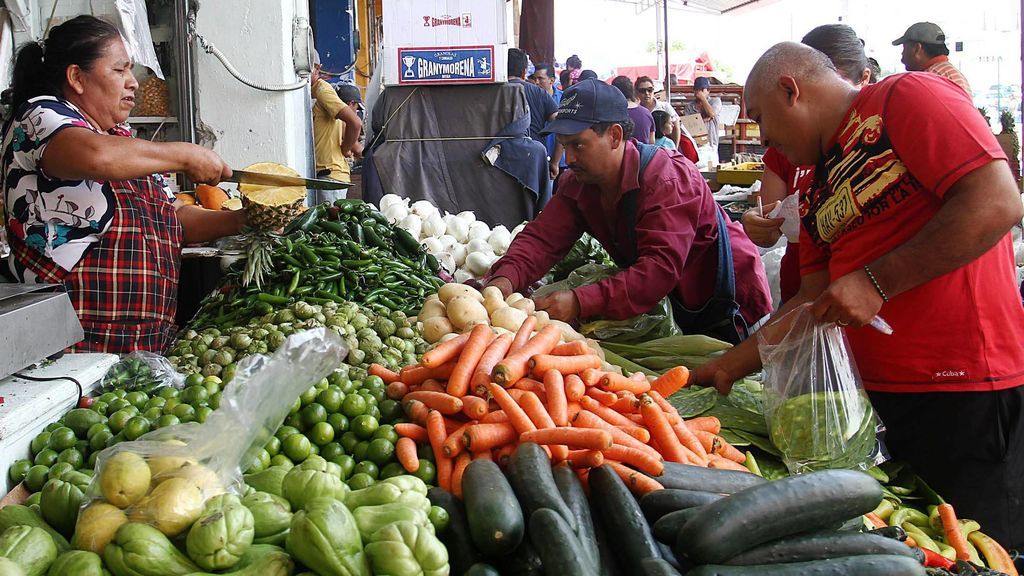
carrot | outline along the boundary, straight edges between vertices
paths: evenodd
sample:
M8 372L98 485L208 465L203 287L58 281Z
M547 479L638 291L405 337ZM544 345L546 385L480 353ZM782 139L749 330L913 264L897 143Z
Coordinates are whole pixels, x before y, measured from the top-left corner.
M507 414L502 410L492 410L487 413L484 417L480 419L480 423L505 423L509 422Z
M447 382L447 393L459 397L466 395L469 390L471 378L480 360L494 336L490 326L486 324L477 324L470 332L467 340L457 358L455 367Z
M411 421L417 424L425 425L429 409L424 403L418 400L413 399L403 402L403 408L405 412L409 417Z
M539 354L547 354L557 344L561 337L561 330L556 326L552 324L545 327L518 350L511 353L494 367L493 377L495 382L505 386L510 386L526 375L528 366L527 364L530 358Z
M692 418L686 421L686 426L694 431L699 430L710 432L714 434L719 434L721 430L721 424L717 417L711 416L703 416L701 417Z
M532 373L538 376L542 375L549 370L556 370L563 374L579 373L588 368L597 368L601 366L602 362L600 358L594 354L590 354L575 356L562 356L550 354L539 354L532 357L529 361L529 365Z
M607 430L566 427L564 428L549 428L531 431L522 434L519 439L524 442L532 442L542 445L563 444L571 448L582 449L602 450L611 446L613 442L611 434Z
M567 402L567 418L568 422L572 422L576 417L582 408L578 402Z
M409 438L418 443L428 443L428 438L427 432L424 427L417 424L409 423L398 423L394 425L395 432L401 437Z
M409 391L409 387L401 381L393 381L395 382L388 383L386 387L386 394L389 399L396 400L401 400Z
M473 423L467 422L449 434L441 447L447 457L454 458L465 450L464 434L466 429Z
M604 455L601 451L593 450L574 450L569 452L564 462L572 468L592 468L601 466L604 462Z
M473 452L479 452L500 447L513 442L518 438L518 433L510 423L480 423L471 425L464 430L464 443L467 449Z
M607 373L600 381L599 386L605 390L611 392L629 391L635 394L643 394L650 390L651 386L646 380L642 382L613 373Z
M537 318L530 314L516 333L510 345L508 352L510 354L516 353L525 346L530 339L537 324Z
M610 424L625 427L635 426L636 424L624 415L608 407L603 405L597 400L590 396L586 396L579 402L583 408L592 412Z
M652 390L656 391L666 398L687 385L689 376L689 370L684 366L677 366L669 370L654 380L651 384Z
M495 400L508 417L511 424L520 434L530 431L536 430L536 428L523 410L513 399L509 392L497 384L492 383L488 385L488 389Z
M460 413L463 407L462 400L455 396L450 395L444 392L424 391L423 390L408 393L405 398L405 402L419 401L426 405L427 407L438 411L445 415L452 415Z
M367 369L368 374L380 377L386 385L399 380L399 374L382 365L373 362Z
M953 507L947 503L943 503L938 506L938 511L942 526L944 535L947 543L956 550L958 560L970 561L971 556L967 541L965 537L959 528L959 524Z
M552 349L551 354L559 356L574 356L590 354L592 353L584 340L575 340L577 341L563 343L556 346Z
M508 443L493 451L493 460L501 466L506 467L515 450L516 445L512 443Z
M651 434L652 440L657 442L660 452L666 460L679 463L686 463L688 460L682 445L662 411L650 397L645 395L641 400L641 412L646 426Z
M569 402L577 402L584 396L586 389L585 385L578 375L574 374L569 374L564 380L566 397Z
M450 361L457 359L469 340L470 338L470 333L466 333L436 345L435 347L424 354L421 359L421 365L428 368L436 368Z
M459 420L455 420L444 416L444 422L447 436L464 425L466 421Z
M621 430L629 435L646 444L650 442L651 438L650 433L647 429L640 426L622 426L616 425L615 427Z
M449 362L435 368L430 368L420 365L413 365L405 367L400 371L400 378L402 382L411 387L421 385L427 380L432 378L442 380L446 380L450 375L455 366L454 362Z
M543 383L528 377L523 377L512 387L516 389L534 392L540 395L546 395L545 389Z
M639 412L639 401L637 397L630 392L621 392L619 395L619 399L608 408L616 412L626 414Z
M446 490L451 490L451 478L453 463L451 459L443 453L443 445L447 437L447 433L445 429L444 419L441 413L433 410L431 410L427 416L427 429L429 441L435 457L436 478L439 486Z
M605 457L614 460L630 465L646 473L656 476L661 475L664 470L664 464L660 458L656 458L646 452L630 447L619 444L614 444L610 448L603 450Z
M585 395L595 399L604 406L609 406L618 401L618 397L614 393L605 391L595 386L596 387L588 387L586 390Z
M510 397L517 403L518 403L524 393L533 393L528 390L517 389L518 388L513 388L506 389Z
M696 436L707 453L714 453L715 442L718 437L717 435L702 430L694 431L694 435Z
M737 471L751 473L746 467L731 460L715 454L710 454L708 462L708 467L710 468L734 470Z
M519 400L520 405L538 429L555 428L556 424L538 396L531 392L525 392ZM549 445L548 449L553 460L558 461L564 460L568 454L568 448L563 445Z
M453 495L460 500L462 499L462 479L465 471L472 459L470 455L466 452L459 454L454 463L451 478L451 490Z
M604 376L606 372L596 369L587 369L580 373L580 377L586 386L590 387L598 385L601 380Z
M873 512L868 513L863 515L872 525L876 529L888 527L887 526L886 522Z
M509 350L514 337L510 334L503 334L491 341L484 353L480 358L475 369L471 382L471 386L474 393L483 396L486 392L486 384L491 381L491 374L495 365L505 357Z
M720 436L716 436L712 452L715 454L737 463L742 464L746 461L746 455Z
M463 414L472 420L479 420L485 416L489 410L488 402L480 397L471 395L466 395L461 398L463 405Z
M606 459L605 464L610 466L619 475L631 492L637 495L642 495L651 492L664 489L664 487L657 481L635 470L629 468L620 463Z
M400 437L395 446L395 451L398 461L407 472L412 473L416 472L419 468L419 461L417 453L417 449L415 441L411 438L407 437Z
M417 390L421 391L438 392L443 393L447 393L446 387L443 383L438 380L433 378L429 378L422 383Z
M706 463L708 456L707 452L701 444L699 439L695 435L685 424L678 424L674 426L670 426L674 433L673 436L681 445L685 447L698 457L702 461Z
M608 423L592 412L585 410L581 410L573 422L574 426L578 427L602 429L608 431L612 436L615 443L635 448L648 453L656 458L661 458L661 455L653 448L643 443Z
M682 421L677 409L673 406L659 393L653 390L647 393L663 411L667 416L670 424L675 425L681 423Z
M552 369L544 373L544 387L546 395L548 409L554 422L558 426L568 426L567 398L563 376L558 370Z

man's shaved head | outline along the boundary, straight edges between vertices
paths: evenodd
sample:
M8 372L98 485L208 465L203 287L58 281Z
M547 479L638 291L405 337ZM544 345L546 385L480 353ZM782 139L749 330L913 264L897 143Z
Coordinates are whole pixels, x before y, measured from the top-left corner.
M837 76L837 69L825 54L804 44L793 42L782 42L771 47L759 58L748 77L745 87L747 91L753 90L759 93L766 89L776 85L781 77L790 76L804 82L812 82Z

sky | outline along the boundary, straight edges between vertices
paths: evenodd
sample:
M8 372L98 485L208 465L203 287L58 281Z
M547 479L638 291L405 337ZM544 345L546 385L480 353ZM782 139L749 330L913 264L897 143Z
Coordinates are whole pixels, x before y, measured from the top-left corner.
M808 0L776 0L721 16L683 10L669 10L669 43L682 42L684 50L691 54L707 51L713 62L721 64L727 76L724 80L742 83L754 62L765 49L780 41L799 40L807 31L820 24L843 22L853 27L865 42L867 54L878 60L884 73L904 71L900 59L900 48L890 45L913 22L927 20L939 24L947 35L951 61L963 71L977 94L996 83L1021 85L1021 62L1020 3L1016 0ZM559 63L574 52L582 58L584 67L610 73L617 66L656 64L659 57L648 49L657 38L656 15L653 7L639 13L635 4L613 0L555 0L555 51ZM954 42L963 42L963 51L955 52Z

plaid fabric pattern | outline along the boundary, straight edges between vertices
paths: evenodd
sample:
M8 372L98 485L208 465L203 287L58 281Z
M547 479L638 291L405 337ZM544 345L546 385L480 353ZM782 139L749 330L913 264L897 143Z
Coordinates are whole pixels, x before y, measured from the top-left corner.
M115 192L116 212L110 228L86 254L71 272L67 272L37 251L19 241L11 241L12 251L19 265L35 273L39 282L64 283L85 331L85 340L74 347L78 351L102 351L114 353L128 353L135 350L162 352L171 344L175 331L174 318L177 296L182 230L171 202L156 177L109 183Z

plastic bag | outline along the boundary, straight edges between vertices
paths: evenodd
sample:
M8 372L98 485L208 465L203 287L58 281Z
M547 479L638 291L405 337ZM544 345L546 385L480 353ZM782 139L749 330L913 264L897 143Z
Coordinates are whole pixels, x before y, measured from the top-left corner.
M118 443L98 454L94 477L89 486L79 523L92 518L85 508L108 503L124 511L129 521L147 523L172 538L188 530L201 513L207 499L226 492L242 493L242 471L250 466L289 412L295 399L341 364L348 351L338 334L326 327L292 334L272 356L252 355L239 362L235 377L222 393L221 405L201 424L191 423L168 426L146 434L135 441ZM80 525L78 531L91 529Z
M565 280L573 271L587 264L597 264L603 266L614 266L614 262L600 243L588 233L584 233L573 246L568 254L549 271L549 283Z
M661 300L650 312L624 320L615 320L595 319L581 325L580 332L588 338L625 344L642 342L682 334L673 318L671 303L667 297ZM617 266L588 263L572 271L565 280L543 286L534 293L535 297L560 290L566 290L597 282L619 272Z
M792 473L799 473L828 468L865 469L877 464L876 415L865 392L843 331L836 324L818 324L807 303L790 312L793 317L791 328L777 343L768 343L763 331L758 331L758 343L764 371L765 414L772 442L781 451L783 460Z
M128 392L139 390L149 394L158 388L168 386L181 389L184 384L185 376L178 372L174 368L166 358L158 354L144 351L136 351L124 357L110 368L104 376L101 384L103 392L115 389L122 389Z
M163 80L164 76L156 54L150 30L145 0L116 0L115 5L120 21L120 27L125 39L129 53L135 62L150 68L157 77Z

